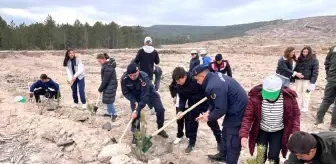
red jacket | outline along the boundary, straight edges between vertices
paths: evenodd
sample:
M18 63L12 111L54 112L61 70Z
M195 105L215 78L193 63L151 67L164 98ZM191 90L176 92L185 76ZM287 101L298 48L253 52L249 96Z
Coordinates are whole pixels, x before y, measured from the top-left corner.
M245 111L241 127L239 134L240 138L249 138L249 148L251 155L253 155L255 147L259 133L261 120L262 95L261 97L262 84L253 88L249 93L249 101ZM283 121L284 125L284 130L282 138L282 154L285 159L288 149L287 144L290 134L300 130L300 111L296 99L297 95L296 92L288 88L284 88L282 92L283 93L284 105Z

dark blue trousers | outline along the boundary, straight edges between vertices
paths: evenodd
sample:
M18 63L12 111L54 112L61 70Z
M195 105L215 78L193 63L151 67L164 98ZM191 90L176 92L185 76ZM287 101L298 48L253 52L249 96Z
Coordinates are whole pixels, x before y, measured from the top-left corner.
M220 152L223 156L224 154L226 164L237 164L240 154L241 148L241 144L239 136L240 125L239 127L223 127L222 132L222 136Z
M162 127L163 127L164 123L164 114L165 110L161 101L160 97L158 96L159 97L151 98L150 99L147 105L150 106L154 107L156 113L157 121L156 120L158 128L158 129ZM133 133L135 129L140 129L140 125L141 113L138 113L137 117L132 123L132 131ZM131 103L131 107L132 111L135 110L135 104Z
M78 90L79 92L79 93L82 104L86 104L85 89L85 78L84 78L80 80L77 78L74 82L71 87L72 91L72 95L73 97L74 103L78 104Z

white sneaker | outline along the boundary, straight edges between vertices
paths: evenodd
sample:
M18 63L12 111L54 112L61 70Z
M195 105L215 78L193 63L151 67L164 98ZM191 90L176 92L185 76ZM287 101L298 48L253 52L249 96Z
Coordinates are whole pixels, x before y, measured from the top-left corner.
M87 109L87 105L86 104L82 104L82 109Z
M156 113L154 108L150 109L151 112L150 113L151 115L155 115Z
M70 106L72 107L70 108L78 108L78 104L74 104Z
M304 112L308 112L308 108L302 108L301 111Z
M182 138L176 138L173 143L175 144L179 144L181 142Z

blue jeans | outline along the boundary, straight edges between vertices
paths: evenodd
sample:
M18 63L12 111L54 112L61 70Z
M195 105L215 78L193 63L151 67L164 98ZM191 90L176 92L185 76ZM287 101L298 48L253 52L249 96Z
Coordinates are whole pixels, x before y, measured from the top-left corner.
M113 115L117 115L116 112L116 110L114 104L105 104L107 105L107 109L108 113Z
M73 99L74 101L74 103L78 104L78 94L77 89L78 87L80 97L82 104L86 104L85 89L85 78L84 78L80 80L77 78L74 82L72 86L71 85Z
M283 86L289 87L290 85L290 79L288 78L286 78L282 76L276 75L280 78L281 78Z

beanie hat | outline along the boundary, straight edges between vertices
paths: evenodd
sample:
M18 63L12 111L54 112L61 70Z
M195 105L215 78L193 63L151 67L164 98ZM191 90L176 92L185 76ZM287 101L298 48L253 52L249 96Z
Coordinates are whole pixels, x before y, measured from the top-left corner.
M281 91L282 85L282 81L279 77L275 75L271 75L264 79L262 86L262 95L263 99L272 100L276 100L279 96Z
M139 70L137 64L133 63L132 63L128 65L127 70L127 74L133 74L137 72Z
M217 61L221 61L222 59L222 54L217 54L215 57L216 62Z

